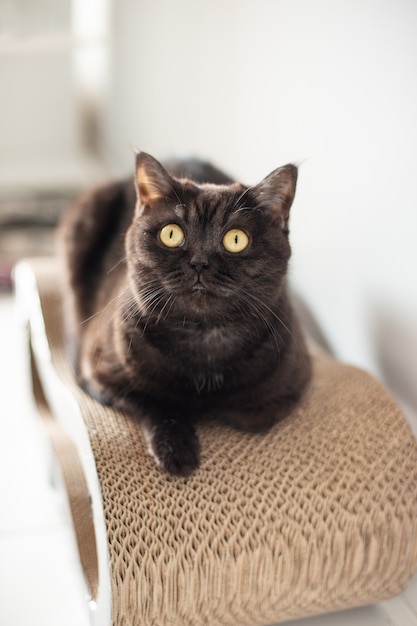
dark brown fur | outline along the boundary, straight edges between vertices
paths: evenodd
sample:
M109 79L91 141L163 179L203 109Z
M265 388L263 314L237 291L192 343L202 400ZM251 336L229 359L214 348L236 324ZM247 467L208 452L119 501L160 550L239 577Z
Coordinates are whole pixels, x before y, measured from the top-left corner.
M194 161L167 163L170 174L151 156L140 152L136 159L136 181L112 184L85 195L65 216L61 228L68 282L66 288L69 328L75 349L75 366L79 384L98 400L126 410L142 424L152 455L167 472L188 476L199 464L199 445L194 426L200 418L219 418L237 428L255 432L267 430L296 406L310 377L310 361L287 294L286 275L290 251L288 239L288 217L295 190L297 171L292 165L277 169L254 188L235 183L216 169ZM242 229L249 237L249 246L239 253L227 252L222 243L225 232L233 228ZM186 236L183 245L168 249L159 238L160 228L172 223L180 225Z

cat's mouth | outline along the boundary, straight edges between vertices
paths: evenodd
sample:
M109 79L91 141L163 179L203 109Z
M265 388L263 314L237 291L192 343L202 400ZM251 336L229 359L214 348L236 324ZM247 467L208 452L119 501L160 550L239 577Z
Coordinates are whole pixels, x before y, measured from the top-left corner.
M191 289L188 293L191 291L191 295L199 299L202 298L213 296L215 295L215 292L200 279L195 282L191 287Z
M207 289L201 282L198 282L193 285L192 290L193 293L207 293L208 290Z

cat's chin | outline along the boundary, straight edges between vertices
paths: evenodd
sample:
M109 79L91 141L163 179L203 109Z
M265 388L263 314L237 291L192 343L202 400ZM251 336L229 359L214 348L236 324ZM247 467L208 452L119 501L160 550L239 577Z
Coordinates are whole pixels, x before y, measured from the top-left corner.
M197 283L183 292L183 298L191 303L195 303L198 308L206 306L217 307L216 303L222 303L219 312L220 313L224 310L225 304L230 297L230 292L220 287L215 288L201 283Z
M203 309L207 307L209 301L213 300L214 294L206 288L202 286L198 285L193 287L191 291L187 296L187 300L193 305L194 305L196 309Z
M200 320L202 315L206 316L213 308L216 298L216 294L202 285L195 285L181 294L180 307L182 306L188 315L193 312L196 316L196 320Z

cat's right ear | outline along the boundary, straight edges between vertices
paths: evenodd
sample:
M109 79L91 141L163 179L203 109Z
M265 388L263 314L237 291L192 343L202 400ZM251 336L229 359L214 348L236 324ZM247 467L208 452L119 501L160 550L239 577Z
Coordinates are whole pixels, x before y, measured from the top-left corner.
M146 206L150 206L157 201L171 196L174 185L174 181L168 173L158 161L148 154L144 152L138 152L136 155L136 174L135 179L137 195L137 211L141 213Z
M257 202L268 210L276 223L279 223L284 232L288 234L288 226L289 214L296 190L297 174L297 167L291 163L275 170L264 179L256 186L252 188L252 192Z

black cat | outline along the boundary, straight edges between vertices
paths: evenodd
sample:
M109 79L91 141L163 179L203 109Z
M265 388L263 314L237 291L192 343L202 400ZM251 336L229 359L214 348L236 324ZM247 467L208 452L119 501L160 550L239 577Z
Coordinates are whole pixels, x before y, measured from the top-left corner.
M310 378L310 360L287 294L286 275L289 257L288 218L296 187L297 168L290 164L276 170L252 188L233 181L213 167L196 161L172 162L165 167L146 153L137 153L135 181L112 184L89 193L70 209L61 226L67 281L65 288L67 317L75 351L75 365L79 384L98 400L124 409L141 422L152 455L160 466L174 474L187 476L199 466L200 449L194 426L200 418L216 417L244 431L266 431L295 408Z

